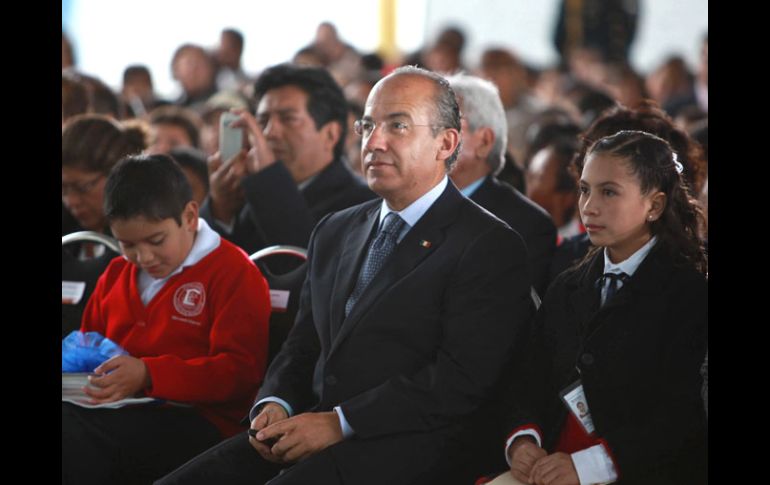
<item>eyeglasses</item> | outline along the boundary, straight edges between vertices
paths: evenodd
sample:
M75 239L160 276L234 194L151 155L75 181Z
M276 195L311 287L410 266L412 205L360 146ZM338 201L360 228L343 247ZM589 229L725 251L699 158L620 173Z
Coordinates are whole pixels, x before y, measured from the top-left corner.
M67 196L71 191L79 195L87 195L105 175L101 174L90 181L82 183L62 183L62 196Z
M384 132L389 135L402 137L408 134L413 127L418 127L422 126L427 127L433 127L436 125L428 124L412 124L403 120L389 120L382 122L381 121ZM365 119L361 119L354 122L354 130L357 135L367 137L371 135L379 124L373 120Z

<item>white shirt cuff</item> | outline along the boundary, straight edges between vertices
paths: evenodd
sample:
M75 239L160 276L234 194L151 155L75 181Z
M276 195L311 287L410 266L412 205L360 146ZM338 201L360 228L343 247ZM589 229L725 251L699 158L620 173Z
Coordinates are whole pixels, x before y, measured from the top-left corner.
M571 458L575 467L581 485L612 483L617 480L618 476L611 458L602 445L596 445L571 454Z
M265 403L272 402L278 403L284 408L287 413L288 417L293 416L293 410L290 404L282 399L275 396L271 396L264 398L259 401L255 404L254 409Z
M354 435L354 431L346 419L342 410L340 406L336 406L332 409L337 413L338 416L343 436L346 440L347 439Z
M542 443L541 438L539 434L535 429L531 428L526 428L528 429L523 429L515 433L507 440L505 450L505 455L506 461L510 467L511 465L509 453L509 450L514 440L519 437L525 435L532 436L535 440L538 447L542 447Z

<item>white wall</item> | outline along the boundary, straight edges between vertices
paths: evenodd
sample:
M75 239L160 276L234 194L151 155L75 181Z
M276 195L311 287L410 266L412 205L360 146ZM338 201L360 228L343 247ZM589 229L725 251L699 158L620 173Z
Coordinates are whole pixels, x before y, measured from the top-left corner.
M491 45L505 46L514 50L526 61L538 67L543 67L556 61L557 54L552 41L560 0L483 0L479 1L457 0L428 0L426 24L428 29L428 39L434 38L440 29L448 24L458 25L469 33L465 59L469 67L475 67L473 62L485 48ZM669 54L677 53L683 56L693 68L697 65L700 42L708 27L708 0L640 0L639 24L631 53L631 61L635 68L645 72L657 65Z
M79 69L99 77L115 89L119 88L123 70L128 64L143 63L151 69L157 92L168 98L175 98L180 93L170 74L170 61L175 48L189 41L211 48L218 43L220 30L230 26L241 30L245 36L244 69L253 74L267 66L287 60L298 50L313 39L315 28L322 21L329 20L335 23L341 36L363 51L373 51L378 43L378 2L374 0L216 0L212 1L180 0L64 0L62 6L63 28L74 42ZM403 52L415 51L426 39L432 39L445 24L454 23L466 29L468 34L467 62L473 68L473 60L487 45L496 44L512 47L526 60L537 66L545 66L557 58L551 42L558 0L400 0L398 4L398 43ZM637 68L646 71L672 51L684 55L692 66L696 65L699 42L708 25L708 0L641 0L643 10L631 60Z

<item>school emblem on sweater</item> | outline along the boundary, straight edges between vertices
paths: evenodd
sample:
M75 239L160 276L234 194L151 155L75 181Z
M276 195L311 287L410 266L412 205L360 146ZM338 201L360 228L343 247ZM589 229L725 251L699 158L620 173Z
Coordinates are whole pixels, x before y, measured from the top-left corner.
M173 300L174 306L177 311L184 316L191 317L199 315L202 311L205 303L205 293L204 286L198 282L186 283L176 290Z

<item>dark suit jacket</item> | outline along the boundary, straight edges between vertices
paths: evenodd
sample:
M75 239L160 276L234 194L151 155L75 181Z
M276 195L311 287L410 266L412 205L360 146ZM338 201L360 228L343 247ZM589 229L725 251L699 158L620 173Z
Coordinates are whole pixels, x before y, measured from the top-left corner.
M351 292L378 219L381 200L372 201L326 217L317 225L309 247L309 266L296 322L283 348L270 367L257 399L275 395L287 401L297 414L306 411L328 411L340 405L356 436L335 446L342 457L335 463L350 483L406 483L435 464L459 429L471 425L470 416L492 398L520 331L532 314L524 243L516 233L463 196L450 182L441 196L405 236L347 317L343 316L346 299Z
M551 260L548 282L554 281L559 274L578 263L588 252L592 246L588 235L586 232L564 239L556 249Z
M309 185L300 191L283 163L279 161L258 173L247 176L242 183L246 203L237 216L232 234L228 234L214 218L211 210L209 197L204 202L199 213L218 233L250 254L267 246L278 244L293 245L305 248L315 224L325 215L371 199L375 196L361 179L356 177L345 165L343 161L336 159L323 169Z
M521 235L527 246L532 274L533 285L540 295L544 294L548 280L548 275L551 259L556 247L557 231L549 214L543 209L507 183L498 180L490 175L486 179L470 197L474 201L501 219Z
M699 370L706 352L708 317L708 288L704 276L693 269L677 266L661 243L657 243L630 279L604 307L599 308L599 292L595 283L603 271L603 255L601 251L587 264L561 274L549 289L535 321L528 372L529 380L514 392L509 431L529 423L537 424L543 432L545 449L552 451L568 413L558 393L581 377L598 438L604 439L617 466L622 484L703 484L706 472L705 453L705 418L700 397L701 381Z

